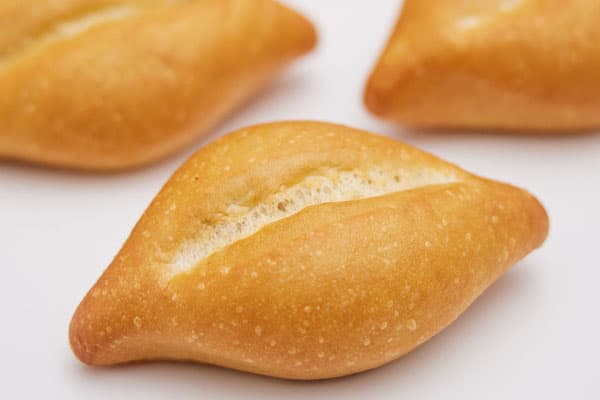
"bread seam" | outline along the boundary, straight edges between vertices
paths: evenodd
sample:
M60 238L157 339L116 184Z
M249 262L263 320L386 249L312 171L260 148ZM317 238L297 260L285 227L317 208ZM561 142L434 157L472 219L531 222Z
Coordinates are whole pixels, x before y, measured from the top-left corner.
M164 283L168 281L178 274L191 270L199 263L221 250L258 232L267 225L289 218L307 208L328 203L336 203L367 199L438 184L447 184L460 182L458 174L453 171L440 171L427 169L427 175L406 176L400 171L392 171L381 168L343 170L329 168L320 174L308 174L289 187L281 187L279 191L268 195L253 204L229 204L225 214L213 223L206 223L202 232L196 237L181 244L169 263L164 266Z
M135 4L124 3L112 6L95 8L91 10L82 10L65 18L58 18L50 23L47 28L29 38L25 43L10 51L0 57L0 68L7 67L25 58L29 55L52 44L75 37L92 29L107 23L124 20L140 13L140 8Z

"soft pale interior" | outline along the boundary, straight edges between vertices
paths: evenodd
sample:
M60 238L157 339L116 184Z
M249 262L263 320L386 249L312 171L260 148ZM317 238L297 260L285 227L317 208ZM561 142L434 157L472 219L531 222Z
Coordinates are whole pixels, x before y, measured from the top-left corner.
M482 27L491 22L498 17L518 11L524 4L524 0L489 0L485 2L473 2L468 5L470 8L471 14L467 14L465 9L457 7L456 11L457 15L456 16L457 18L454 24L455 28L460 32L472 31Z
M190 0L161 0L163 1L133 2L128 2L124 1L120 4L115 5L98 9L92 9L67 18L54 21L49 28L33 37L27 38L19 48L15 51L10 52L0 59L0 66L6 66L19 60L50 44L77 36L97 26L111 22L125 19L139 14L142 10L157 6L167 6L184 2Z
M227 213L220 222L213 225L206 225L194 240L183 243L176 255L166 270L169 277L192 268L212 254L230 245L255 233L265 226L293 215L308 207L325 203L365 199L429 185L455 182L457 178L455 174L427 169L416 175L412 172L410 176L381 169L372 169L368 171L341 171L329 168L324 174L307 176L301 181L289 187L283 187L277 192L271 195L259 204L251 207L235 204L228 205Z
M126 4L100 10L80 16L76 19L59 23L55 26L54 30L45 35L45 40L49 41L62 39L75 36L91 28L107 22L123 19L136 14L138 10L136 6L131 4Z

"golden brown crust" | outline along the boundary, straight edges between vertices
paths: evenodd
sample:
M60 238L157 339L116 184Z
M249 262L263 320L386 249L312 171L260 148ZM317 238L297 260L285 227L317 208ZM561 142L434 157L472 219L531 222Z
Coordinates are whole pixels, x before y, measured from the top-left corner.
M0 156L74 168L106 170L136 166L164 157L189 144L270 80L283 66L315 46L316 34L311 24L300 15L272 0L220 0L180 1L150 0L90 1L71 0L56 2L42 2L34 8L29 2L10 2L0 5L0 25L7 35L0 34ZM80 32L81 26L92 25Z
M543 243L548 229L547 214L536 199L521 189L475 176L423 152L390 139L341 126L307 121L259 125L228 135L194 154L170 179L145 212L116 258L79 306L70 326L70 339L74 352L85 364L102 365L149 359L194 360L272 376L299 379L321 379L359 372L392 361L422 343L453 321L473 300L505 270ZM317 176L345 176L343 171L368 171L393 171L385 193L374 197L368 187L380 184L375 180L366 183L365 196L310 205L284 217L280 216L243 237L233 235L227 245L195 258L192 250L210 247L212 238L201 234L219 225L221 236L229 232L222 222L232 217L232 204L249 215L258 207L266 207L272 197ZM322 185L319 191L341 191L348 197L353 180L339 185Z
M393 33L366 86L365 103L372 112L384 118L414 126L430 127L513 129L556 131L589 129L600 125L600 96L595 88L600 87L600 51L595 42L600 35L600 3L588 1L492 0L481 2L441 0L407 0Z

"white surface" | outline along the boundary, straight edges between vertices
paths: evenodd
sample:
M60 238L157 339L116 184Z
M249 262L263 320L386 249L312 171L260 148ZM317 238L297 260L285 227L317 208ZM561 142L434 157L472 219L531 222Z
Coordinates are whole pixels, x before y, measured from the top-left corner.
M355 376L322 382L302 383L265 378L215 367L189 364L159 363L110 368L91 368L81 365L70 352L67 339L67 326L78 303L113 257L148 203L176 167L194 150L144 170L108 176L71 173L0 162L0 265L3 274L0 286L0 338L3 345L0 367L0 390L3 398L119 399L240 398L370 398L453 399L564 398L585 399L600 398L599 342L600 266L598 231L600 224L600 134L550 137L513 135L410 132L379 122L367 114L361 103L363 83L396 17L399 1L327 1L289 0L318 24L321 37L319 50L289 70L262 95L223 124L208 140L238 127L264 121L301 118L334 121L387 134L429 150L472 171L526 187L543 201L551 216L551 234L545 246L524 260L487 291L458 321L416 351L387 366Z

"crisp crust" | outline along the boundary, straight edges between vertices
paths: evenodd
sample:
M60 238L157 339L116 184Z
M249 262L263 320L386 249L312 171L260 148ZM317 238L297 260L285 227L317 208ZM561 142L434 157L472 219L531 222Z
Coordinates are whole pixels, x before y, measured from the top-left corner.
M321 379L355 373L390 362L421 344L453 321L473 300L505 270L543 243L548 231L548 217L539 202L524 190L475 176L400 142L343 126L309 122L290 122L256 126L228 135L199 151L180 167L149 206L117 256L77 309L70 326L70 340L75 355L87 364L102 365L152 359L193 360L272 376L296 379ZM268 224L176 272L168 267L189 242L198 241L198 233L225 219L232 203L250 207L267 203L268 197L308 176L332 168L357 171L375 166L395 171L400 181L417 182L408 188L373 197L316 204ZM441 175L448 183L439 183Z
M595 88L600 87L600 51L595 42L600 35L600 3L583 0L565 1L513 0L494 0L483 2L440 0L407 0L396 26L367 83L364 96L367 107L376 115L398 122L419 127L479 128L557 131L590 129L600 125L600 96Z
M186 146L252 95L289 62L314 47L317 35L310 22L297 13L272 0L130 1L97 1L67 0L58 2L37 1L35 7L29 2L15 1L3 2L0 7L0 156L72 168L102 170L118 169L136 166L162 158Z

